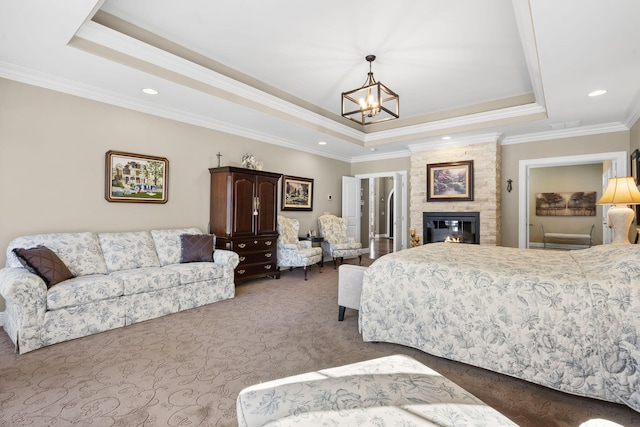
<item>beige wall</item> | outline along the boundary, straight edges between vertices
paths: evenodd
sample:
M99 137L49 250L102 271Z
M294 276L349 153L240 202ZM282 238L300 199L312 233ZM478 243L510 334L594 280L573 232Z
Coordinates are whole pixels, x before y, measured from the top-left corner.
M536 214L535 198L537 193L578 192L596 192L596 200L602 196L602 183L603 163L596 164L537 168L530 169L530 192L529 197L530 238L531 242L542 242L542 236L540 224L544 225L546 232L581 234L588 234L592 226L595 225L594 234L594 244L602 244L602 206L596 205L595 216L540 216Z
M286 216L299 218L302 230L317 229L317 218L322 212L341 213L341 175L349 175L351 165L347 163L149 115L0 78L0 180L3 189L0 217L0 267L5 263L5 249L11 239L21 235L56 232L89 231L95 232L195 226L207 231L209 212L209 168L217 166L216 152L222 152L221 165L239 165L243 154L249 152L264 162L264 170L314 179L314 203L312 212L283 212ZM168 202L164 204L110 203L105 200L105 154L109 149L165 157L169 160ZM0 311L4 310L4 301L0 300ZM331 201L326 200L329 193L333 196Z
M518 247L518 235L519 161L524 160L537 159L607 152L629 151L629 132L616 132L613 133L535 142L507 145L502 145L502 178L501 182L502 236L502 246ZM513 192L507 192L506 184L507 179L513 179Z

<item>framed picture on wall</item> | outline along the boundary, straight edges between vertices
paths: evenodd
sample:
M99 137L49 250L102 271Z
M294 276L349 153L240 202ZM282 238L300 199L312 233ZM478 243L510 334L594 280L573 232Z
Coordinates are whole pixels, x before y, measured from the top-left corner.
M470 161L462 161L449 163L427 164L427 202L438 201L473 201L473 160Z
M169 163L167 158L116 151L108 151L106 155L105 168L105 197L107 201L112 202L164 203L168 202L168 171Z
M291 210L306 211L312 211L313 205L313 188L314 180L312 179L284 175L282 179L282 210L285 211Z

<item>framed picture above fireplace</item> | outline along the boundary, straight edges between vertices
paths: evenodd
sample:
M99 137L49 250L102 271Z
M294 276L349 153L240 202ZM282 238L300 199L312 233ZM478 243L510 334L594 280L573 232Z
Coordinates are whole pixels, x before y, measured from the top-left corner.
M463 161L447 163L427 164L427 202L446 201L473 201L473 160L469 161Z

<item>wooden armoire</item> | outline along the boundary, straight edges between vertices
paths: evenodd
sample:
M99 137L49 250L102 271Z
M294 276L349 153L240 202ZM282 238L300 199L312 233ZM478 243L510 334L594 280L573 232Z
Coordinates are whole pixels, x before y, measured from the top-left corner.
M241 261L235 271L235 283L252 278L265 277L279 278L279 272L277 268L277 199L278 181L282 174L228 166L209 169L211 178L210 197L210 232L216 235L216 247L233 251L239 255Z

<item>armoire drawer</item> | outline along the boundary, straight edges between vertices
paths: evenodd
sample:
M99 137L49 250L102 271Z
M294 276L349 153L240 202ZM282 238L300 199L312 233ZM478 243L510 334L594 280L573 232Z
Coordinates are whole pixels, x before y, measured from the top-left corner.
M262 251L267 251L276 250L277 242L277 238L248 238L244 239L233 239L233 250L239 254L243 252Z

